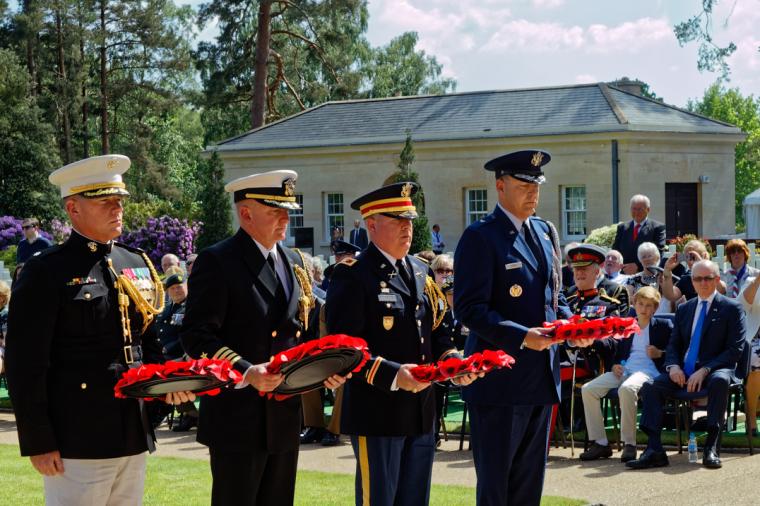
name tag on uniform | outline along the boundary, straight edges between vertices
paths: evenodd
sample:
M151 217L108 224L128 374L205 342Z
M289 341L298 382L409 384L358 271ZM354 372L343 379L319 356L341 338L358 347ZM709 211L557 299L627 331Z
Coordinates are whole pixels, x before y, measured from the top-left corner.
M380 293L382 294L378 294L378 301L381 302L392 302L390 303L396 302L397 298L397 294L385 293Z
M520 261L515 262L506 264L505 265L506 270L510 270L517 269L521 268L523 265L521 261Z

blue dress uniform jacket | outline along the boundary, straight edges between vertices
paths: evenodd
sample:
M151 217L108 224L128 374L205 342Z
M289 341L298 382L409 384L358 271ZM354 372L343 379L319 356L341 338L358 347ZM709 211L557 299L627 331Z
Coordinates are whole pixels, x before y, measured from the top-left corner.
M365 339L373 356L363 369L346 382L342 406L341 433L368 436L414 436L431 433L434 425L435 409L433 389L429 388L417 393L389 390L401 364L408 363L429 363L455 351L450 335L440 327L433 332L433 303L438 305L437 310L445 310L445 303L430 300L425 293L425 285L429 270L427 264L407 254L406 260L412 267L416 293L410 293L395 267L371 242L366 250L357 258L337 264L332 275L325 308L329 333L341 333Z
M292 290L287 304L278 303L275 296L277 281L258 247L246 232L241 229L233 236L202 251L197 258L188 281L188 298L180 336L186 352L192 357L227 358L243 373L250 364L269 362L273 354L299 344L303 328L298 316L298 300L301 294L294 272L294 266L304 267L300 255L285 247L278 245L279 253L286 262ZM301 418L299 397L295 396L282 401L268 400L251 387L237 389L228 388L216 396L201 396L198 434L197 439L202 444L225 451L278 453L298 449Z
M517 360L512 368L492 372L465 388L463 396L467 402L501 406L514 405L547 405L559 402L560 370L556 346L540 352L520 347L528 328L541 326L543 322L558 319L553 306L552 260L553 250L549 227L542 219L530 218L530 225L544 253L544 271L535 261L528 246L504 212L498 206L493 213L468 227L461 238L455 255L456 283L454 294L454 311L460 321L471 330L464 349L467 355L487 349L502 349ZM561 294L557 294L561 319L571 315Z
M45 250L28 261L14 286L10 304L7 350L7 379L17 422L21 455L30 456L58 450L63 458L86 459L116 458L142 453L154 444L152 430L143 420L138 400L114 398L114 390L119 368L125 369L124 341L118 304L112 276L106 267L106 260L111 258L115 272L120 274L126 269L140 269L141 274L148 272L148 267L140 251L115 243L109 245L93 242L73 231L66 243ZM134 344L139 344L142 320L130 301L130 318Z

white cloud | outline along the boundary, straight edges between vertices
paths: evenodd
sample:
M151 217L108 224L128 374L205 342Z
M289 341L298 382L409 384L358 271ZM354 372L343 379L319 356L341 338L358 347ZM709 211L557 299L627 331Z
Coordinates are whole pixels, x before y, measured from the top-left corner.
M575 83L578 84L583 84L600 82L600 81L596 76L589 74L580 74L575 77Z
M574 49L580 48L584 44L582 28L577 26L565 27L556 23L533 23L526 20L518 20L509 22L491 36L487 43L482 47L483 51L497 52L516 48L534 52L554 51L567 48Z
M561 6L565 4L565 0L532 0L533 5L538 8L555 8Z
M602 24L590 25L586 31L589 51L608 53L624 51L629 52L635 52L646 46L650 46L666 40L676 41L669 22L664 19L643 18L630 22L625 22L619 25L610 27Z

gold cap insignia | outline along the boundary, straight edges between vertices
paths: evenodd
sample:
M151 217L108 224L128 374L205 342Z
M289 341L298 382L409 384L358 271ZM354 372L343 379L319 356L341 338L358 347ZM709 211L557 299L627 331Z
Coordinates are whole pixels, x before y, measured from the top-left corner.
M97 251L97 245L95 242L91 241L87 243L87 245L88 249L93 253Z
M406 183L402 186L401 193L401 197L407 198L410 197L413 186L412 183Z
M289 178L284 181L283 180L283 185L284 195L290 197L294 196L295 194L295 187L296 183L294 179L290 178Z
M545 155L541 152L535 152L531 160L531 164L535 167L540 167L542 161Z
M106 165L109 170L114 168L115 167L119 164L119 160L117 159L111 159L107 161Z
M392 316L384 316L383 319L383 327L386 331L391 330L394 324L394 317Z
M516 298L521 296L523 292L523 288L519 285L515 284L510 287L509 292L511 296Z

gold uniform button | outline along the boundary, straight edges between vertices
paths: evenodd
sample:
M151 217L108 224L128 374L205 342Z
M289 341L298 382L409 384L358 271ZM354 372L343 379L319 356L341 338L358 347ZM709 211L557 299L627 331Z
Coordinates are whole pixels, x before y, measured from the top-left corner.
M302 335L301 334L300 330L296 332L296 338L298 338Z
M425 355L422 355L421 358L421 359L424 363L425 357Z
M87 388L87 384L83 382L82 384L81 382L80 388L84 390L85 389Z
M420 326L421 326L422 323L421 320L417 320L417 325Z
M424 337L421 337L420 340L421 343L424 343Z
M84 294L84 298L88 300L91 298L91 294L88 292L87 292Z
M272 334L271 334L273 338L276 338L277 336L277 331L273 331Z
M420 309L420 305L418 303L416 306L416 310L419 310Z

